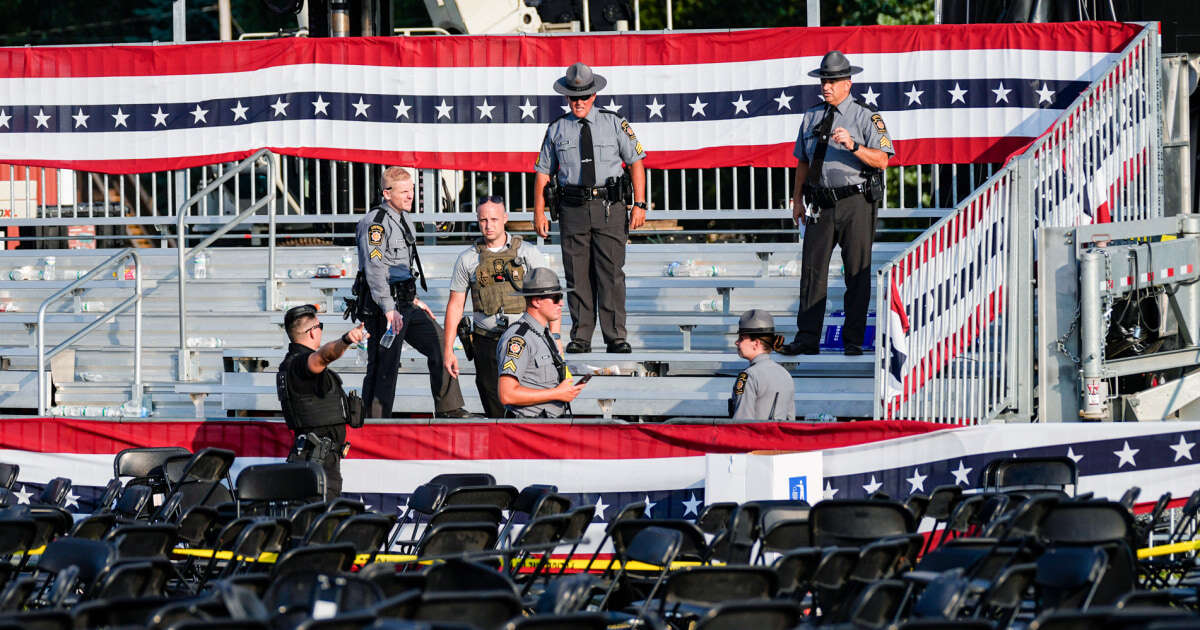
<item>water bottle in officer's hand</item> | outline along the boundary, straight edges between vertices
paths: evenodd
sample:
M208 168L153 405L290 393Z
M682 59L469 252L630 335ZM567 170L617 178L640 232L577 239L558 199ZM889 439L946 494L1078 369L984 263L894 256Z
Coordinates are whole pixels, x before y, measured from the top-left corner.
M380 339L380 345L385 348L390 348L394 342L396 337L396 333L392 325L389 324L388 328L384 335Z

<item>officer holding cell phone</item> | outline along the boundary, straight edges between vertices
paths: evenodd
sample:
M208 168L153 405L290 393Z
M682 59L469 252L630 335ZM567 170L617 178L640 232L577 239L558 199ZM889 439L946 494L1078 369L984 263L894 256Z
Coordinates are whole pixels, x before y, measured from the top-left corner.
M589 377L585 376L576 383L569 378L566 365L551 335L550 325L561 318L563 296L570 289L564 290L556 273L550 268L533 268L525 277L523 288L516 294L524 297L526 308L524 314L505 332L497 346L497 362L500 367L497 387L500 401L505 407L505 417L527 418L532 417L559 417L570 412L570 404L580 393Z

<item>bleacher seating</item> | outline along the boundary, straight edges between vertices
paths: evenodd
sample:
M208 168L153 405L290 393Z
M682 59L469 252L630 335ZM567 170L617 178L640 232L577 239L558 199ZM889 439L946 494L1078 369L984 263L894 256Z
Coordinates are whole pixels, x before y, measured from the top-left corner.
M593 381L574 408L581 415L650 417L679 415L719 417L725 414L724 400L743 362L733 352L737 316L748 307L772 310L782 335L793 334L799 277L778 275L780 267L799 257L800 243L631 244L627 265L629 338L635 355L568 355L574 374L602 370L606 377ZM187 336L193 355L193 380L178 380L179 347L176 250L142 249L144 272L143 369L145 385L156 417L223 416L232 411L272 413L278 409L269 376L253 371L273 372L285 350L281 311L300 302L324 305L326 322L336 331L340 326L341 298L349 294L352 278L312 278L317 265L341 266L346 247L277 248L277 303L266 305L267 248L211 248L207 279L187 279ZM9 250L0 255L0 275L23 266L37 267L43 256L55 255L58 280L0 280L0 410L27 410L36 406L36 312L42 300L111 254L108 250ZM98 328L51 362L55 403L61 411L117 406L128 400L133 366L134 322L131 310ZM776 358L797 377L797 415L861 417L871 415L872 357L848 358L832 347L824 355ZM98 280L49 308L44 331L50 349L132 293L132 280ZM405 347L396 409L423 415L431 411L423 356ZM462 245L423 246L422 251L431 290L423 297L440 317L448 297L448 276ZM669 261L690 259L721 268L721 275L705 277L665 277L664 270ZM836 253L831 268L828 332L841 325L839 264ZM353 350L335 364L352 387L361 381L362 361ZM875 265L888 261L903 244L877 243ZM469 410L481 410L471 377L461 381ZM560 248L553 244L542 247L561 274ZM472 374L471 364L460 357L465 374ZM604 347L597 329L594 347ZM700 310L701 300L716 310Z

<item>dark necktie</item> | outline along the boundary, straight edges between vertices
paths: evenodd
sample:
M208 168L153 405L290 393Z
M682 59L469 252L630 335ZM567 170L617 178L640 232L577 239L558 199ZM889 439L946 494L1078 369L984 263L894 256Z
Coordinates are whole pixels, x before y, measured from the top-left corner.
M593 187L596 183L594 156L594 150L590 125L587 119L581 119L580 141L581 173L581 178L580 185L584 187Z
M814 186L821 186L821 173L827 151L833 124L834 117L837 110L835 106L827 104L824 116L815 131L818 140L810 166L807 180Z

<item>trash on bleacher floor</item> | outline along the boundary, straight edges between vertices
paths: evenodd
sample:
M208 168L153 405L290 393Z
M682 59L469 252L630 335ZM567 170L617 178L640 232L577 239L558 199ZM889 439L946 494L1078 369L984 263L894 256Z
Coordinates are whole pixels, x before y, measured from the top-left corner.
M681 261L674 261L668 264L664 270L664 276L673 277L718 277L726 274L727 270L725 266L690 260Z
M195 347L218 348L224 347L224 340L217 337L189 337L187 340L187 347Z

